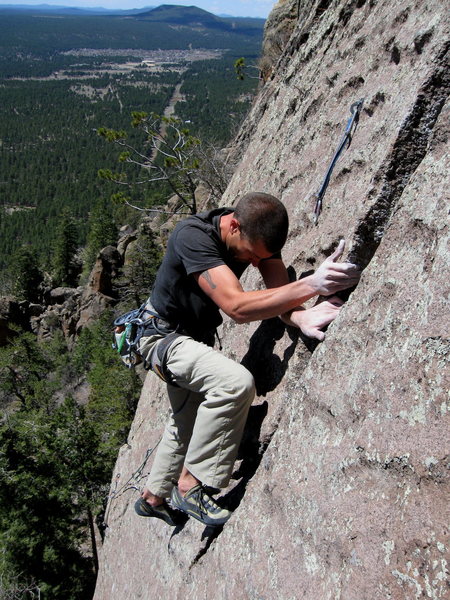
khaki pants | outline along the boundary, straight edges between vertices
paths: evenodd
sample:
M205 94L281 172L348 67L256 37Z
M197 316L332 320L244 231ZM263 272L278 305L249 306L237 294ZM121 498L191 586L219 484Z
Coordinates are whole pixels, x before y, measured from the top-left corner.
M219 489L227 486L231 475L249 409L255 394L254 379L247 369L211 348L186 336L179 336L169 349L166 363L178 387L167 385L168 393L172 411L157 450L156 456L146 486L153 494L163 497L169 497L173 486L173 480L177 481L184 465L203 484ZM145 338L140 348L143 354L154 350L155 342L147 344Z

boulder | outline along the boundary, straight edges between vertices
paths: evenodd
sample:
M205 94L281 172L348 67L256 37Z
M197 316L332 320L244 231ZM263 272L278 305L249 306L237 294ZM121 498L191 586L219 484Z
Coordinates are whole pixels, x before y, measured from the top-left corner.
M77 288L65 287L58 287L50 290L46 295L46 299L49 304L62 304L71 298L78 293Z

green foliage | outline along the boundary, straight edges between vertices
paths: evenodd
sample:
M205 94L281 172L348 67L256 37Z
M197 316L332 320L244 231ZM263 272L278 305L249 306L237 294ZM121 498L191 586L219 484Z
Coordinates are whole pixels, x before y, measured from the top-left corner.
M245 70L245 60L242 56L235 61L234 66L237 78L237 79L242 80L245 78L244 72Z
M234 69L235 52L229 52L223 58L212 61L199 61L191 65L185 73L180 91L185 96L185 102L178 102L175 108L176 113L181 120L188 123L191 133L204 141L211 142L222 148L233 138L250 108L258 82L255 78L247 77L243 80L237 80ZM251 48L245 48L245 61L256 61L257 53L252 53Z
M99 127L97 131L98 135L106 139L107 141L112 142L123 139L126 139L127 135L125 131L121 130L117 131L103 127Z
M72 353L68 351L61 336L47 344L38 344L31 334L20 335L9 348L0 348L0 372L3 403L14 398L18 401L15 405L10 403L4 413L0 428L0 575L0 580L26 582L34 581L44 598L62 600L92 597L96 571L96 552L86 553L91 538L95 513L101 509L110 480L112 467L119 447L125 441L141 385L135 373L124 369L108 342L111 315L106 316L90 329L84 329ZM58 403L55 399L66 390L68 371L70 380L86 377L90 384L90 397L86 406L81 406L70 397Z
M43 280L43 276L39 268L35 252L28 246L21 246L13 255L10 268L11 274L11 279L13 286L13 293L18 300L22 300L34 302L39 300L39 286Z
M138 236L128 253L128 258L127 263L124 268L124 279L127 281L126 290L123 295L125 302L129 305L139 306L147 298L155 280L157 270L162 259L163 253L161 247L156 243L155 236L151 229L142 224Z
M78 238L76 225L74 219L67 210L64 210L55 233L52 258L52 277L55 285L60 286L71 286L76 285L79 265L76 264L75 257L78 247L77 240Z
M141 387L141 383L135 372L124 368L110 344L112 316L108 312L93 326L82 330L72 354L72 359L76 370L80 373L85 373L90 386L90 395L87 410L92 421L101 424L102 432L100 443L102 451L109 457L111 467L116 456L118 447L124 443L134 412Z
M47 381L47 375L53 368L51 352L47 347L41 347L32 333L25 333L13 339L9 346L0 349L0 385L1 390L0 399L4 402L14 400L19 401L24 409L36 408L36 401L40 407L46 406L50 408L55 387L52 382Z
M57 406L53 398L57 383L48 379L48 373L57 368L60 355L55 359L54 348L39 346L31 334L23 334L8 348L2 348L0 354L0 375L2 379L2 389L20 401L15 411L5 415L0 430L0 541L0 575L13 574L38 582L41 591L48 598L76 598L93 586L93 566L81 553L79 547L84 536L85 518L81 518L76 478L72 478L72 464L67 463L63 450L68 429L60 424L67 406ZM74 443L73 435L70 444Z
M0 519L1 573L14 573L34 579L47 598L77 598L91 590L94 582L94 570L88 558L84 557L80 549L86 526L85 506L92 491L84 480L92 464L88 461L96 449L95 434L92 426L74 402L69 400L49 414L46 410L19 411L9 416L0 430L0 442L2 448L0 478Z
M242 81L246 79L260 79L260 69L258 66L246 63L245 57L240 57L235 61L234 66L236 77L238 80ZM250 69L253 69L253 74L250 74Z
M125 204L129 205L131 201L131 197L127 196L122 192L117 192L111 196L111 199L113 203L121 205Z
M131 123L132 127L137 127L141 125L143 121L144 121L148 118L148 114L147 112L139 111L132 111L131 115L132 119Z
M78 80L30 80L22 81L1 79L2 71L0 67L0 270L7 268L15 251L24 243L31 246L40 264L46 259L63 207L69 208L77 224L78 246L86 241L88 216L94 203L110 190L97 176L98 169L105 164L113 164L116 156L113 150L93 130L107 121L110 126L120 128L123 121L121 106L125 114L134 108L143 107L152 110L162 111L172 93L178 74L174 73L154 74L136 72L129 76L106 75L97 78ZM29 64L37 64L30 57ZM79 58L71 56L72 63ZM103 89L112 90L104 95ZM137 172L129 175L136 178Z
M83 274L86 279L94 264L98 252L104 247L117 241L117 228L114 222L111 204L102 198L96 204L89 218L89 230L87 238L87 243L84 251L83 262L84 265Z
M131 191L138 185L143 185L147 189L154 185L160 188L161 182L165 182L172 193L179 197L180 207L194 214L197 210L196 191L197 179L194 172L199 168L199 162L194 153L196 146L200 145L200 140L191 134L178 118L162 116L154 112L132 111L132 117L131 126L139 131L140 135L136 141L129 141L129 136L122 130L118 131L102 128L98 130L98 134L109 142L123 148L118 157L118 161L124 164L124 168L128 165L133 169L138 168L141 174L138 180L130 178L126 172L114 173L109 169L99 169L99 176L120 185L127 185ZM140 209L145 209L128 201L127 197L122 194L121 199L130 205Z

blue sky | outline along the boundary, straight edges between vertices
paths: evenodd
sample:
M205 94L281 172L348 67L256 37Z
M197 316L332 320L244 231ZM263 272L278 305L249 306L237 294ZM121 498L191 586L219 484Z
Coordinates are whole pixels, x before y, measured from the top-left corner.
M120 9L143 8L149 6L157 6L161 4L173 4L183 6L190 6L194 5L215 14L227 14L235 16L267 17L272 7L276 4L276 0L179 0L175 1L157 0L0 0L0 4L50 4L62 6L81 7L101 7L111 9Z

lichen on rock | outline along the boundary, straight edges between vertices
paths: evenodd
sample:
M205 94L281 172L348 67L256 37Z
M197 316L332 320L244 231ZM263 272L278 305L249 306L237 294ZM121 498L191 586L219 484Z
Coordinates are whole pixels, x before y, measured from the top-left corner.
M449 136L448 9L438 0L417 3L358 0L339 2L311 1L300 3L300 16L231 151L241 159L221 203L231 206L243 192L258 190L278 195L288 208L292 230L282 256L296 277L319 264L343 236L348 242L348 256L364 265L363 277L319 347L275 320L238 326L226 320L222 333L223 352L253 370L258 390L232 484L222 495L236 511L223 530L213 535L192 520L176 531L138 518L132 508L143 478L118 497L112 492L95 600L157 597L161 598L280 599L303 598L352 600L432 598L442 600L448 595L448 541L449 353L448 142ZM149 373L127 445L119 458L112 484L128 482L148 450L157 444L168 409L162 385ZM317 227L312 220L314 197L348 120L350 105L362 97L365 101L356 132L334 168ZM247 274L242 284L248 289L261 285L256 272Z

